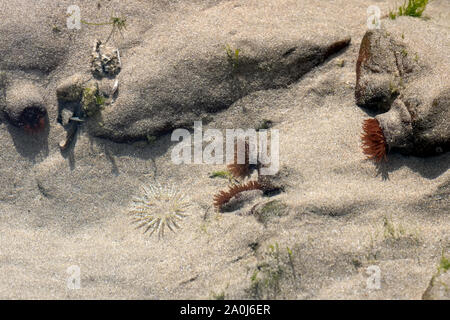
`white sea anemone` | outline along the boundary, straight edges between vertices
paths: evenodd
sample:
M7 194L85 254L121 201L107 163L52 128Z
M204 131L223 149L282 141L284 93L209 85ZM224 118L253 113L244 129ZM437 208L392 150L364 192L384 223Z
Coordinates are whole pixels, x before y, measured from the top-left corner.
M189 201L187 201L184 194L178 190L172 185L168 185L162 186L158 184L155 185L143 186L143 195L140 197L134 197L129 213L133 216L133 222L137 224L137 228L144 228L144 233L150 231L150 237L154 232L158 233L160 237L164 236L164 232L166 225L169 230L174 231L175 228L179 228L178 222L183 218L186 217L185 211L190 205Z

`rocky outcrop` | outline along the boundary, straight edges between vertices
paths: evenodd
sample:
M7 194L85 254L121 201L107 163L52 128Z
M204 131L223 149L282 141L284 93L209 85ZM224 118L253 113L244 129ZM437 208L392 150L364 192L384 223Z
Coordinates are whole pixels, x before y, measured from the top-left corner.
M370 30L364 36L361 44L356 69L356 82L355 98L358 105L380 113L375 119L366 121L364 127L365 133L363 137L364 152L377 160L381 159L389 149L399 149L402 153L423 156L440 154L450 150L450 82L446 76L450 70L449 56L444 54L450 50L448 42L442 41L436 46L436 37L449 38L448 32L416 19L405 17L389 23L385 29ZM422 36L426 33L427 37Z
M407 49L406 45L393 38L388 31L375 29L367 31L362 40L356 67L356 88L355 95L357 104L378 111L388 111L393 101L399 96L401 87L406 85L411 76L415 73L419 72L420 67L417 61L413 60L412 56L407 54Z
M142 48L135 50L131 56L122 56L122 70L120 74L121 89L115 103L101 112L98 117L87 122L87 126L91 134L121 142L144 138L148 135L155 135L179 126L192 125L193 120L199 120L211 113L215 113L228 107L239 99L255 91L288 86L333 54L345 48L350 42L350 37L336 29L326 28L326 33L321 20L317 19L310 23L305 20L301 8L295 8L294 4L274 6L270 0L246 3L226 2L203 11L152 31ZM264 30L256 37L250 35L255 34L255 30ZM266 15L269 9L277 14Z

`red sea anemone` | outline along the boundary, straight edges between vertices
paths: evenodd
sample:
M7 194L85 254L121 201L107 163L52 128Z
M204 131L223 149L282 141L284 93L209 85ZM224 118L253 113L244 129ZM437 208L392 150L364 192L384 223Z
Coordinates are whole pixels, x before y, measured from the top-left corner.
M45 118L46 116L46 112L44 108L38 107L29 107L24 109L20 116L20 126L22 126L27 133L33 134L37 133L41 131L45 128L46 122Z
M259 190L263 189L259 182L255 181L250 181L246 183L237 184L230 186L228 191L221 191L217 194L214 197L214 206L219 209L225 204L229 202L232 198L240 193L246 191L255 190Z
M245 141L244 156L244 163L240 164L238 162L238 154L237 150L238 146L238 143L235 144L234 157L234 162L230 164L227 166L228 170L235 178L242 179L249 176L251 172L250 173L249 153L250 153L249 149L249 145L247 141Z
M384 159L386 159L387 145L385 137L379 123L377 119L372 118L364 120L363 127L364 133L361 138L362 138L362 143L363 152L367 155L369 159L374 159L377 163Z

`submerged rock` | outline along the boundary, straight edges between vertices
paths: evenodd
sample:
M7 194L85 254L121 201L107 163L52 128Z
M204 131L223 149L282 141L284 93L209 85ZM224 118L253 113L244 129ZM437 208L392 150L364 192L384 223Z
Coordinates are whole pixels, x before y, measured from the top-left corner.
M239 99L256 91L285 87L293 83L331 56L350 45L350 37L341 30L338 21L330 27L331 22L322 10L313 8L314 13L321 17L310 21L300 4L287 1L282 5L274 6L272 1L263 0L255 2L225 2L175 21L170 21L155 32L149 32L141 47L128 52L127 61L120 74L120 94L112 105L101 112L102 124L92 121L86 124L89 131L93 135L121 142L146 139L147 135L158 135L181 126L192 125L193 121L205 118L230 106ZM94 69L101 72L99 61ZM268 6L273 14L267 15Z
M277 218L288 215L289 209L286 204L279 200L272 200L263 202L256 205L252 210L254 215L259 222L265 225L267 225L269 221L273 219L273 218Z
M27 132L32 133L38 132L44 129L46 125L47 110L43 98L40 93L38 88L31 83L25 82L27 83L16 83L14 84L6 90L6 104L3 111L8 122L14 126L25 129Z
M450 273L448 270L449 266L448 263L448 259L445 259L446 265L441 266L436 274L432 276L432 277L427 288L423 294L422 297L423 300L450 300Z
M251 190L249 191L244 191L236 195L227 203L222 206L221 209L222 212L231 212L236 211L235 214L240 215L247 215L251 208L256 202L261 200L263 193L261 190Z
M450 71L449 46L448 41L436 42L437 38L448 39L450 33L419 20L404 18L394 22L387 29L371 30L366 33L361 44L356 70L357 83L355 93L357 105L379 112L385 112L365 121L363 138L364 152L372 158L382 160L390 149L398 149L401 153L420 156L437 155L450 150L450 82L447 76ZM428 37L422 37L425 32Z
M392 103L400 93L400 88L406 85L410 77L414 72L418 72L420 68L417 61L414 61L410 53L408 56L406 45L391 37L389 32L380 29L367 31L362 40L356 67L356 88L355 93L356 101L358 105L379 111L385 111L389 110Z
M80 74L76 74L64 80L58 86L56 90L58 101L65 102L76 102L81 100L83 91L85 87L86 80L84 76Z

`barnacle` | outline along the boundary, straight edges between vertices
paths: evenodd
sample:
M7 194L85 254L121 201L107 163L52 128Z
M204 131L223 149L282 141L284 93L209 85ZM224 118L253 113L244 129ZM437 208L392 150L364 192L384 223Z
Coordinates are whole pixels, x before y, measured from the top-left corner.
M364 120L363 127L364 133L361 138L362 138L362 144L363 152L367 155L369 159L373 159L377 162L379 162L383 159L386 159L386 154L387 146L385 137L377 119L373 118Z
M134 197L133 202L129 211L129 214L133 216L133 222L137 224L137 228L144 228L144 233L150 231L150 236L156 232L160 237L164 236L164 231L166 227L171 231L175 231L174 229L179 227L178 223L182 218L186 217L185 211L190 205L184 194L178 190L172 185L167 185L163 186L156 184L157 185L143 186L143 195L140 197Z
M244 183L231 185L227 191L223 190L214 196L214 206L219 209L225 204L229 202L232 198L240 193L245 191L256 190L262 190L262 187L259 182L255 181L250 181L246 183Z

